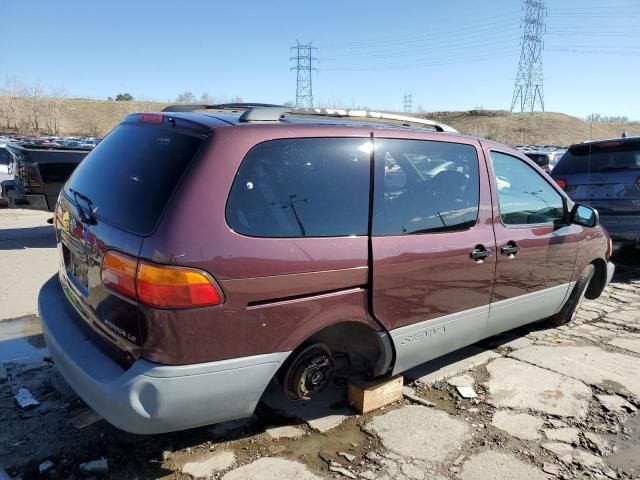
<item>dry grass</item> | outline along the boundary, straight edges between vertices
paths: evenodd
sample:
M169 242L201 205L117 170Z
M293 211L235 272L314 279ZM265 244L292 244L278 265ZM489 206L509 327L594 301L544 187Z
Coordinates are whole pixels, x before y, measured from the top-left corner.
M623 130L640 136L640 123L622 124L588 123L578 118L559 113L512 113L505 111L475 110L466 112L432 112L422 116L446 123L464 133L474 136L493 139L508 144L567 145L585 140L618 137ZM105 135L127 114L134 112L161 110L167 104L154 102L121 102L81 99L60 99L60 110L59 135ZM26 119L29 114L29 98L17 98L16 103L16 119L18 125L28 125ZM8 118L8 111L0 109L0 131L15 132L12 127L13 120ZM27 131L21 131L17 133L36 133ZM41 129L40 134L50 133Z

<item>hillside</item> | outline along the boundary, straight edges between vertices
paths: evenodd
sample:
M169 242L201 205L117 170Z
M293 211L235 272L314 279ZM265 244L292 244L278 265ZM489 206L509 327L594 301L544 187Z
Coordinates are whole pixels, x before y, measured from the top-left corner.
M507 144L565 145L586 140L619 137L622 131L626 131L630 134L640 135L640 123L626 124L588 123L578 118L559 113L511 113L506 111L474 110L465 112L431 112L422 116L449 124L461 132L475 136L494 139ZM120 102L96 100L59 98L60 99L39 98L36 103L33 99L22 97L14 98L9 105L6 97L0 97L0 132L26 134L35 132L34 124L38 125L38 133L43 134L103 136L128 113L143 111L159 111L167 104L154 102L124 101Z

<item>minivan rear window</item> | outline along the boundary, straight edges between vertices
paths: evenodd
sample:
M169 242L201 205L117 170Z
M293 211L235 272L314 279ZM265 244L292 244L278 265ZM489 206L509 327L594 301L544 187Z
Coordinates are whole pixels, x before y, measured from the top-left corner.
M553 175L581 174L609 172L615 170L640 169L640 142L632 142L615 141L599 144L587 144L572 146L561 159L553 171Z
M71 189L90 199L98 219L138 235L148 235L152 233L168 200L202 144L203 138L156 126L137 124L120 124L104 140L100 142L76 169L66 186L67 192Z

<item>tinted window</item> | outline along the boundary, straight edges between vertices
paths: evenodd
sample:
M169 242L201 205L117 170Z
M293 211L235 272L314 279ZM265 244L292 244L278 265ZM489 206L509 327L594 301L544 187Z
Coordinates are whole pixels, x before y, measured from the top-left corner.
M241 164L231 190L227 205L226 213L228 224L238 233L261 237L309 237L367 235L368 223L370 176L369 139L334 138L274 139L258 145L251 150Z
M116 127L78 166L66 186L90 198L96 208L97 217L109 223L136 234L147 235L152 232L169 198L203 141L202 139L159 127L123 124Z
M497 183L499 205L502 222L507 225L517 225L551 223L564 220L564 206L562 196L533 168L517 157L492 151L490 155Z
M478 212L479 190L478 159L474 146L441 142L393 139L375 140L376 176L376 189L373 232L377 235L396 235L424 233L468 228L475 224Z
M565 154L558 163L554 170L554 176L560 174L572 174L595 173L610 171L632 169L640 169L640 142L609 142L602 144L587 144L572 146Z

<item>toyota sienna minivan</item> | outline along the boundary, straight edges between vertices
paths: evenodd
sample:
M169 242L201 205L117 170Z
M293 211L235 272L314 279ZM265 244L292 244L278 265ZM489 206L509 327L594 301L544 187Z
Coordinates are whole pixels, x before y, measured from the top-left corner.
M310 398L337 377L385 378L505 330L544 319L558 325L571 321L582 298L598 298L612 276L611 243L593 208L574 203L532 160L508 146L456 133L451 127L426 120L365 111L294 110L273 106L245 105L173 106L162 112L130 114L84 159L61 191L54 214L60 270L39 291L39 310L50 354L62 375L87 404L121 430L148 434L178 430L250 416L268 384L274 381L291 401Z

